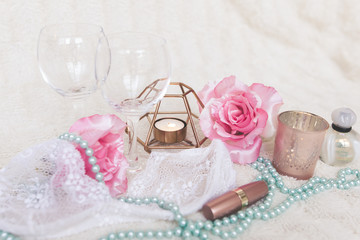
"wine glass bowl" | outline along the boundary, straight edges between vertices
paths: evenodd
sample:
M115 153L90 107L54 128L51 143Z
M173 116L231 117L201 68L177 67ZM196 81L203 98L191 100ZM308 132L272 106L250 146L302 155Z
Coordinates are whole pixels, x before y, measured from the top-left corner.
M163 38L147 33L127 32L117 33L108 35L104 41L108 41L111 51L111 66L107 76L106 80L102 81L101 88L104 99L117 111L125 116L127 120L129 140L129 148L126 154L130 165L130 170L138 170L142 166L137 162L138 156L136 151L137 129L137 123L140 117L150 110L165 94L170 81L171 66L167 49L166 42ZM101 73L105 71L100 66L98 69Z
M145 113L164 96L167 87L169 83L170 71L170 65L167 52L165 40L157 36L146 33L126 32L122 33L111 34L107 36L111 51L111 67L106 80L102 86L102 91L104 98L108 101L111 106L124 115L141 115Z
M43 78L47 84L51 86L56 92L65 97L73 99L80 99L85 97L96 91L99 81L106 76L96 74L95 69L95 65L96 61L101 61L104 63L108 62L108 68L110 55L108 47L99 47L100 42L100 38L105 38L104 32L101 26L90 24L76 24L70 23L68 24L57 24L45 26L40 32L38 42L37 55L39 68ZM103 52L99 55L99 50L108 52ZM107 44L103 40L101 44Z

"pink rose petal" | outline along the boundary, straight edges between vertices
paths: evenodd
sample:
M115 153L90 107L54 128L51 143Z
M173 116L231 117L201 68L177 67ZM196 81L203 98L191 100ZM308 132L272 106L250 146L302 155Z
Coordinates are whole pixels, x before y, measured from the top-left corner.
M262 101L261 108L265 111L266 111L269 117L267 123L261 136L265 138L269 138L273 136L275 134L277 127L277 118L278 112L280 108L283 103L283 101L280 95L273 87L269 87L265 86L259 83L255 83L250 86L250 89L254 92L260 97Z
M97 158L97 163L100 167L100 171L104 176L103 180L108 187L112 196L117 196L127 191L127 185L126 170L128 167L128 163L123 153L123 146L124 144L122 136L124 132L126 125L121 119L114 115L94 115L80 119L71 126L70 131L79 135L88 142L90 148L94 150L93 156ZM85 153L84 149L77 147L80 152L85 163L86 174L95 179L95 174L92 170L92 165L87 161L88 157Z
M259 156L260 150L262 143L262 141L260 137L256 137L254 140L253 144L252 144L245 148L242 148L231 144L225 143L226 146L229 151L230 155L231 158L234 163L245 164L251 163L257 160L258 156Z

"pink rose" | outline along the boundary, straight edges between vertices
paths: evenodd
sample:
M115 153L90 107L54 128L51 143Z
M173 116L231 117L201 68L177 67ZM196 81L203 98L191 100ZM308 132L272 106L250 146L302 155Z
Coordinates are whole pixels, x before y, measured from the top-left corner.
M124 133L126 125L121 119L114 115L93 115L93 116L81 118L72 125L70 129L70 132L76 133L88 142L89 147L94 150L93 156L97 158L97 163L100 167L100 171L104 176L103 180L108 187L111 195L115 197L127 191L127 183L126 170L128 166L128 163L123 153L123 139L121 135ZM87 161L88 157L85 153L84 149L77 147L81 154L85 162L85 166L86 174L95 179L95 173L91 172L92 165Z
M229 76L218 83L208 84L197 94L205 105L200 115L200 126L206 137L210 139L220 139L224 142L228 149L233 162L244 164L256 161L259 154L262 141L261 137L268 138L273 136L276 130L277 116L278 111L283 102L281 97L275 89L271 87L267 87L262 84L254 83L250 87L236 80L235 76Z

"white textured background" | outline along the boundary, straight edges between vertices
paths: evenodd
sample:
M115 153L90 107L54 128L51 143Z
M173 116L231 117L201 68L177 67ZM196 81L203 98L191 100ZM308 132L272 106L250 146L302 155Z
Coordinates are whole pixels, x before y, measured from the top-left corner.
M163 1L146 0L142 1L96 0L63 1L1 0L0 6L0 165L4 165L18 152L29 146L53 137L67 130L72 122L70 104L48 87L42 79L37 66L36 57L37 40L40 29L47 24L65 22L88 22L102 25L106 33L122 31L143 31L156 33L168 39L173 65L172 80L185 82L199 91L205 83L233 74L246 83L260 82L274 87L279 91L285 102L281 110L295 109L313 112L329 120L332 109L343 106L350 107L360 116L360 2L355 0L279 1L274 0L254 1L225 0ZM315 197L306 203L299 203L282 216L267 223L256 223L244 235L244 239L336 239L341 236L348 239L360 239L360 188L346 192L332 191ZM112 112L97 92L86 101L87 114ZM320 164L316 172L331 177L334 169ZM360 118L354 128L360 131ZM91 239L83 236L73 239ZM352 165L359 168L360 164L356 162Z

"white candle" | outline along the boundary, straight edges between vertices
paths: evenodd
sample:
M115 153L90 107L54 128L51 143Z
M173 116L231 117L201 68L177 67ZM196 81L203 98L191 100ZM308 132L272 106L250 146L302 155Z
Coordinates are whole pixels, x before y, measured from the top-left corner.
M164 118L162 119L158 119L160 120L156 121L155 126L157 129L168 132L177 131L181 129L185 128L185 124L182 120L174 118Z

